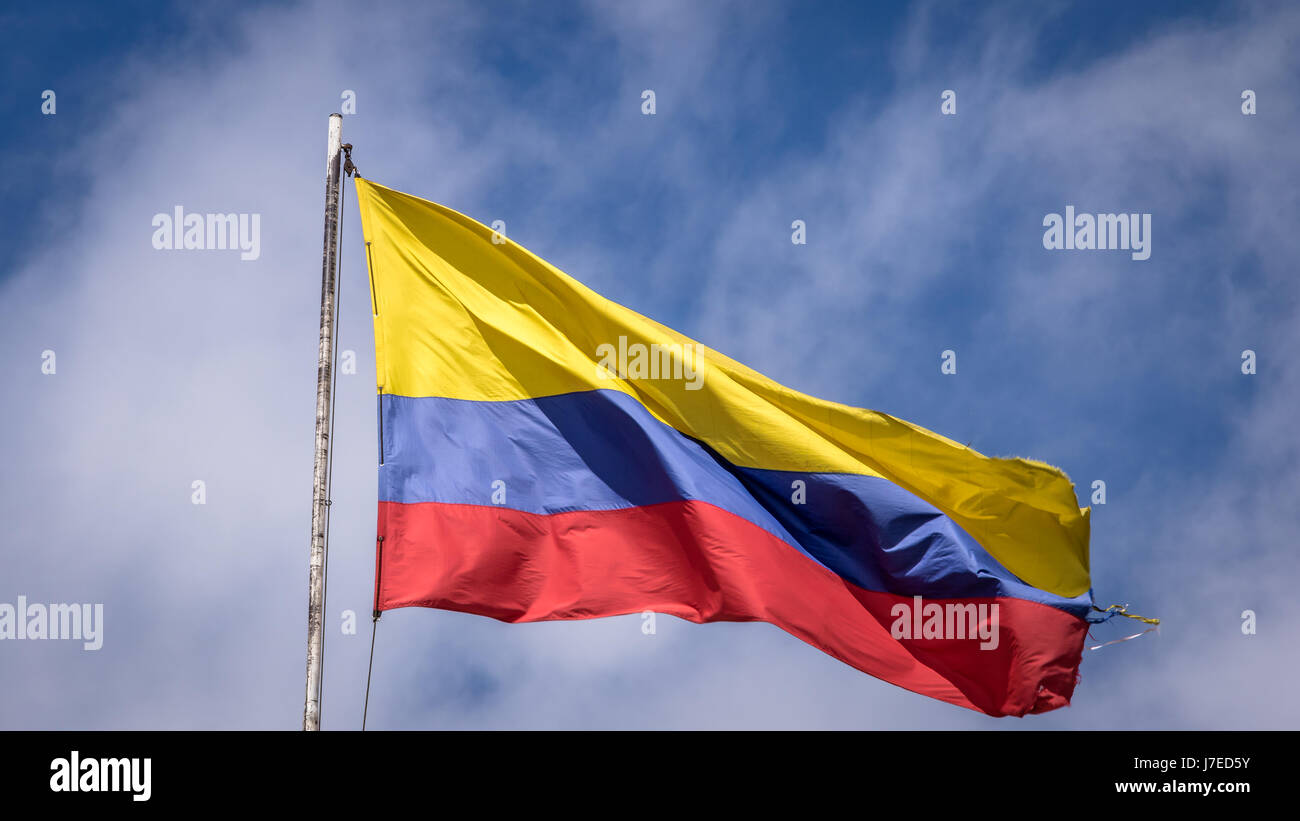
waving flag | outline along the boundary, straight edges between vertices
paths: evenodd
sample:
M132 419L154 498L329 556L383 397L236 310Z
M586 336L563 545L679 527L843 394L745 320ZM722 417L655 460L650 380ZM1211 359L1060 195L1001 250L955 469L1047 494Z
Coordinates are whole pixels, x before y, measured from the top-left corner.
M356 184L368 254L374 320L382 441L375 610L421 606L475 613L510 622L589 618L654 610L693 621L766 621L866 673L921 694L994 715L1037 713L1067 705L1074 689L1091 604L1087 509L1080 509L1070 480L1054 467L1022 459L994 459L892 416L805 396L598 294L493 230L442 206L357 178Z

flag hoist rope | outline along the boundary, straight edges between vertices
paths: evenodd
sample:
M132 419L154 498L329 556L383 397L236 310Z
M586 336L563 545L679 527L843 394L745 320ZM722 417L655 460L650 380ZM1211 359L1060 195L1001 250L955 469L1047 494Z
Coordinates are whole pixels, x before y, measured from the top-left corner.
M377 625L382 614L378 607L378 597L379 574L382 568L382 553L376 569L376 603L372 615L372 638L370 646L363 711L363 719L361 729L365 731L368 714L368 704L371 686ZM343 172L345 176L360 178L359 171L353 162L351 156L351 143L343 143L342 148L344 157ZM379 397L378 410L379 432L379 465L383 465L382 397ZM342 267L342 240L340 236L339 246L340 250L340 280ZM340 198L341 203L345 201L346 185ZM378 547L382 550L383 537L378 537ZM366 242L367 256L369 253L369 242ZM326 563L329 557L326 553Z

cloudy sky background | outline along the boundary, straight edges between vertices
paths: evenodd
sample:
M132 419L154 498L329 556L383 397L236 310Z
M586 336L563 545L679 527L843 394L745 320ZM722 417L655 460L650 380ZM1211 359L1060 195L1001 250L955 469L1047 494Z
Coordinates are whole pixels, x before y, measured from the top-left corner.
M0 601L104 602L104 649L53 641L0 643L0 728L296 728L301 722L325 127L345 88L358 96L343 132L365 177L507 226L511 237L596 289L802 391L899 415L991 454L1041 458L1069 472L1085 505L1092 480L1107 481L1108 502L1093 511L1092 570L1097 599L1163 618L1160 634L1086 653L1073 707L1024 719L994 719L903 691L857 672L766 624L694 625L664 616L646 637L638 617L521 626L423 608L388 612L380 623L369 722L375 728L1300 728L1295 697L1300 453L1292 423L1299 403L1300 196L1300 10L1283 3L1005 4L993 9L919 4L864 11L844 3L681 3L285 3L215 7L77 4L3 13L5 162L0 198ZM376 494L373 348L359 222L350 187L344 216L340 348L356 352L357 374L339 376L323 727L359 728L369 643ZM180 204L189 212L260 212L262 256L153 250L151 216ZM1041 219L1069 204L1084 212L1151 212L1153 254L1045 252ZM1101 642L1138 629L1113 622L1092 631ZM940 375L942 350L958 352L958 375ZM940 116L942 90L957 91L957 116ZM808 245L790 244L791 220L807 221ZM1241 115L1241 90L1257 92L1258 115ZM341 635L342 610L359 614L357 635ZM1258 635L1241 634L1242 610L1258 613ZM1258 375L1240 373L1245 348L1258 352ZM641 115L641 90L657 92L657 114ZM57 91L57 114L39 113L45 88ZM41 374L43 350L57 352L57 375ZM193 480L206 482L207 505L190 504Z

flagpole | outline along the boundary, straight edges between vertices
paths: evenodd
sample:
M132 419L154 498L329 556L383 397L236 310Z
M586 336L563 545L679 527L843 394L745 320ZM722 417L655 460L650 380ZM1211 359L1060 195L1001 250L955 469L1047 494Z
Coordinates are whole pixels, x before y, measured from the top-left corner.
M302 727L303 731L315 731L320 729L320 702L322 682L323 638L324 557L327 514L327 470L330 450L332 372L335 342L334 333L340 182L341 114L330 114L328 130L321 307L316 405L312 531L310 553L306 693Z

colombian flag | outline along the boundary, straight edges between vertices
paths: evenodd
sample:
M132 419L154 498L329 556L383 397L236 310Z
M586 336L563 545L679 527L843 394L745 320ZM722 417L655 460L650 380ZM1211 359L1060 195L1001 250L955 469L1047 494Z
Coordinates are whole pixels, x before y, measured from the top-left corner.
M887 414L837 404L795 392L661 324L610 301L493 230L451 209L357 178L356 185L368 255L380 401L381 454L375 610L422 606L479 614L510 622L591 618L653 610L692 621L766 621L862 671L912 691L996 716L1044 712L1067 704L1073 692L1091 605L1088 510L1079 508L1071 481L1057 468L1024 459L992 458Z

